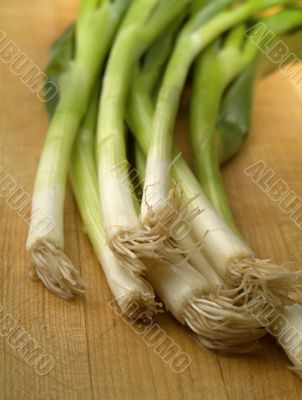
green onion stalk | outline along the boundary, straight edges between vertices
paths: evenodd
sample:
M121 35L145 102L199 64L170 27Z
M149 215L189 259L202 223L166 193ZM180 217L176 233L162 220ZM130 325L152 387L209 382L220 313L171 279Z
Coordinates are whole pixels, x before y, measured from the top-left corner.
M163 241L157 229L146 230L142 228L137 214L136 203L133 197L133 189L129 180L128 162L126 157L124 123L124 112L126 99L131 83L131 78L137 62L157 38L179 18L187 13L190 0L139 0L132 3L115 40L108 62L104 77L103 88L100 104L100 109L97 133L97 150L100 199L102 215L109 247L125 268L137 277L144 274L146 267L146 260L154 257L154 241L159 247Z
M219 173L219 154L232 155L239 151L242 140L242 130L238 129L241 121L233 111L229 114L232 118L227 118L227 109L231 110L230 102L235 93L244 95L245 82L252 82L249 71L246 75L242 74L234 85L235 91L231 90L224 100L224 120L232 123L223 125L223 131L218 131L222 126L218 123L216 127L216 134L214 124L210 133L206 132L206 140L213 143L217 134L223 133L221 142L214 152L211 146L200 146L199 151L194 153L197 169L202 168L207 170L208 176L204 172L197 174L202 185L210 185L212 189L207 191L207 196L220 214L228 221L231 214L221 177L212 179ZM284 306L276 313L275 304L271 301L267 304L265 313L255 307L252 312L258 319L262 321L268 332L274 335L283 329L279 342L294 366L288 367L302 379L302 365L301 356L302 342L301 338L302 320L302 307L294 302L300 302L300 294L296 291L298 285L294 281L289 301L284 302ZM286 10L268 19L268 24L274 32L282 32L301 27L302 19L301 10ZM198 74L207 74L207 70L201 60L196 68L193 89L192 105L204 90L200 82L204 81ZM295 40L301 34L294 32L293 34L284 37L284 42L288 44L289 48L297 50L297 54L301 56L301 45ZM201 136L205 134L201 120L197 118L192 118L192 122L197 125L191 127L202 141ZM263 69L263 63L258 61L258 66L261 74L273 71L272 67ZM265 289L269 289L269 281L261 282ZM199 162L200 158L209 162L206 166ZM249 117L242 126L249 127ZM202 107L203 103L198 102L193 107ZM247 105L244 115L250 115ZM217 114L212 116L217 123ZM225 161L227 157L221 157L220 161ZM198 111L192 107L192 114ZM232 227L237 230L232 221Z
M160 304L155 301L155 296L152 288L150 284L142 279L136 279L123 268L120 262L114 255L107 245L106 237L99 207L97 168L95 156L95 142L96 124L98 112L98 92L96 92L91 102L84 120L75 141L72 153L70 171L72 186L78 207L88 236L93 247L95 253L101 265L112 293L124 315L136 320L147 311L148 315L152 315L160 309Z
M229 85L238 75L243 69L251 63L258 49L250 42L245 43L245 37L244 35L245 25L240 25L228 34L226 38L221 38L214 42L198 59L195 67L191 113L192 124L191 125L191 139L194 163L194 170L199 180L203 182L203 189L205 194L209 197L208 193L212 190L213 181L221 178L220 172L208 167L216 163L211 160L217 158L215 138L212 134L215 130L217 116L219 112L220 100L224 92ZM222 206L228 201L222 194L215 198L214 206L218 203ZM224 220L234 229L235 224L231 214ZM200 157L200 154L207 154L207 159ZM211 199L217 194L214 190ZM198 127L198 132L195 132L195 127ZM241 50L244 45L244 51ZM198 89L194 90L198 85ZM208 149L203 151L203 148ZM226 215L227 211L223 213Z
M51 122L41 157L34 187L33 201L31 221L27 243L27 248L32 266L33 273L39 277L48 289L64 299L68 299L79 293L83 293L85 286L78 272L64 253L63 211L64 207L65 189L72 145L85 111L99 72L103 65L120 21L128 5L129 0L117 0L113 2L108 0L98 1L83 0L75 30L75 55L60 80L60 99ZM45 227L42 222L46 219L53 222Z
M181 278L181 273L189 275L190 266L183 267L180 272L175 268L170 268L168 272L162 269L148 270L147 275L153 286L163 300L166 306L174 315L177 319L191 327L200 337L203 344L209 348L225 351L245 351L251 348L251 344L264 333L263 324L255 321L247 307L242 305L242 297L234 298L232 292L228 291L228 281L221 278L199 250L198 246L194 248L194 239L188 241L187 238L181 241L181 245L186 245L191 265L214 287L226 288L224 295L220 297L211 293L210 299L205 297L209 294L206 285L199 287L199 292L194 285L194 273L191 281L185 280L183 291L177 290L184 295L178 295L178 301L169 301L173 296L176 286L169 286L168 282L179 282ZM148 65L146 71L142 70L135 78L127 110L127 117L128 123L138 142L140 147L139 151L147 153L151 137L153 109L152 92L148 91L148 87L146 83L146 72L151 71ZM172 168L174 179L186 183L187 193L198 193L202 196L201 190L188 166L182 158L178 157ZM182 306L182 316L176 307L180 302ZM144 174L144 165L139 168L142 178ZM169 274L170 278L161 278L161 273ZM234 37L234 32L239 32L236 27L231 37ZM223 117L227 121L227 114ZM178 151L174 149L174 155ZM206 300L202 304L201 299ZM140 165L144 164L140 160ZM219 301L223 299L224 303Z

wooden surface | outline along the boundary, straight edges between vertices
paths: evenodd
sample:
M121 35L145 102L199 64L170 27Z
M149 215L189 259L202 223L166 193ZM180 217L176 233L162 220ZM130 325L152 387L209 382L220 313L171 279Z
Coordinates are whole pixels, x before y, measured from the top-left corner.
M15 353L4 337L0 337L0 400L104 399L108 400L139 399L155 400L167 399L240 400L285 399L289 400L302 399L302 383L286 368L287 358L270 337L263 340L261 349L247 357L221 357L202 349L170 315L160 316L156 321L192 358L192 365L184 373L177 375L162 361L122 319L111 311L108 306L111 296L104 277L82 228L82 224L69 189L66 204L66 252L80 269L89 289L86 296L70 302L61 301L44 289L41 284L28 280L28 264L25 249L27 225L2 198L0 206L0 305L55 359L55 368L47 376L40 376ZM302 92L284 77L278 74L258 84L255 101L252 134L240 155L225 168L224 175L228 190L239 226L258 255L262 257L270 257L279 262L292 260L302 264L302 233L277 206L244 175L243 169L258 160L263 159L298 195L302 196L302 111ZM39 156L47 128L47 120L43 104L12 74L7 65L0 63L0 164L26 191L31 192ZM41 69L45 66L49 44L74 17L77 5L75 0L0 0L0 26Z

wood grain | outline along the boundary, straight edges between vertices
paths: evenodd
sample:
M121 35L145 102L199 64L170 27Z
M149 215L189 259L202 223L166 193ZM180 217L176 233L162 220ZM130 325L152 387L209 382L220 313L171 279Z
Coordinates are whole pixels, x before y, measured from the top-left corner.
M170 315L158 317L157 322L192 358L191 367L181 374L175 374L143 341L125 322L108 307L111 296L104 277L82 228L82 224L69 190L66 205L66 252L80 269L88 287L87 296L68 302L61 301L44 289L41 284L28 279L28 263L25 251L27 225L2 198L0 206L0 305L55 359L55 368L46 376L38 376L33 367L27 365L8 344L5 337L0 337L0 400L50 400L103 399L109 400L138 399L157 400L166 399L241 400L284 399L291 400L302 399L302 383L286 369L287 359L271 338L264 339L260 349L248 357L222 357L202 349ZM256 92L253 119L253 131L241 154L224 169L224 177L237 221L240 228L259 256L272 258L279 262L291 260L301 264L302 233L279 208L244 175L243 170L257 160L264 160L298 195L302 196L302 131L302 93L285 77L279 73L259 83ZM43 104L11 72L8 65L0 63L0 165L27 191L31 193L40 152L47 129L47 119ZM75 17L77 2L70 0L30 0L0 0L0 27L41 69L45 66L49 45Z

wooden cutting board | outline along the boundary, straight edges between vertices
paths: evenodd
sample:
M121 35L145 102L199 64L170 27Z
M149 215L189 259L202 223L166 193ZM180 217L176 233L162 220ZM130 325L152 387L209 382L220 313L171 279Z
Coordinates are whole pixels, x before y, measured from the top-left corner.
M112 298L104 277L85 234L71 194L68 189L65 216L66 252L80 269L88 287L87 295L70 302L60 300L43 288L41 284L29 280L25 243L28 226L16 212L2 198L0 208L0 312L26 331L55 361L55 367L46 375L38 375L35 367L27 364L18 354L6 337L0 337L0 400L7 400L81 400L166 399L241 400L284 399L291 400L302 399L302 383L286 367L289 361L271 337L262 340L260 349L246 357L222 357L201 348L175 320L167 314L155 320L192 359L191 366L181 374L175 374L145 342L117 315L107 305ZM238 225L259 256L280 262L293 261L302 264L302 232L277 205L244 174L243 170L256 161L262 160L299 195L302 196L302 91L280 73L258 83L255 99L252 132L241 154L224 169L224 178ZM0 62L0 165L7 174L14 178L18 186L31 194L40 152L47 129L47 119L42 102L10 71L9 66ZM0 0L0 28L42 69L46 64L49 45L73 19L76 13L77 2L73 0ZM179 127L186 129L185 121L181 120Z

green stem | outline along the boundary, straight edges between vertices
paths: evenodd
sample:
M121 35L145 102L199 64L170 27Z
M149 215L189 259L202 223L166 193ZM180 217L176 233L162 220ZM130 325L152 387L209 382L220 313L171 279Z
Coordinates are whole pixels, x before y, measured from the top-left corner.
M213 43L198 59L195 66L194 73L190 118L191 122L191 139L195 172L207 196L212 202L216 209L220 211L231 228L235 230L236 228L232 213L229 212L229 207L224 206L229 203L224 191L217 191L216 186L223 186L216 146L216 125L222 98L225 90L230 84L252 60L257 52L256 47L248 42L242 51L244 36L244 30L242 25L233 29L228 35L222 48L220 48L220 40Z
M169 0L163 2L159 0L140 0L133 3L124 21L114 45L108 63L104 79L104 86L101 98L97 148L99 164L100 196L102 209L107 232L112 229L118 227L122 228L137 227L138 219L131 193L131 187L128 177L128 165L126 158L124 123L124 112L127 94L130 87L132 74L138 60L160 34L181 15L185 14L189 0ZM121 176L127 180L126 184L121 182ZM112 192L113 199L107 195Z

